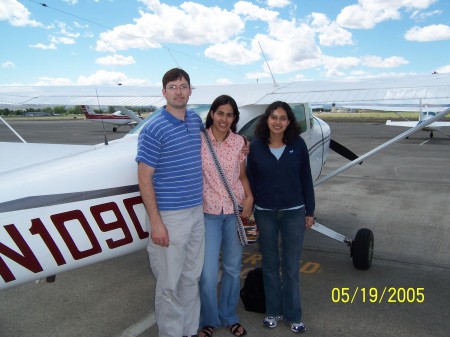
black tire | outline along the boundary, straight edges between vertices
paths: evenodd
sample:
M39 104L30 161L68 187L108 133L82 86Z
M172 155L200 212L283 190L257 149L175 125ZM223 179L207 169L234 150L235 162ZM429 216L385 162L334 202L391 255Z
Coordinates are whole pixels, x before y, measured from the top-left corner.
M351 249L351 253L353 264L356 269L366 270L371 267L372 262L374 247L374 236L372 231L365 228L361 228L357 233L352 243Z

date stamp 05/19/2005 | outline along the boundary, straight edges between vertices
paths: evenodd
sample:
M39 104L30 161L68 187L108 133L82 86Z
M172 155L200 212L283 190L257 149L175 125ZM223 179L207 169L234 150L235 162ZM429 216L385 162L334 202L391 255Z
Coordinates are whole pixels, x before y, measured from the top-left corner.
M331 289L331 299L333 303L353 303L357 302L368 303L423 303L425 300L425 288L417 287L386 287L382 288L372 287L357 287L353 289L346 287L336 287Z

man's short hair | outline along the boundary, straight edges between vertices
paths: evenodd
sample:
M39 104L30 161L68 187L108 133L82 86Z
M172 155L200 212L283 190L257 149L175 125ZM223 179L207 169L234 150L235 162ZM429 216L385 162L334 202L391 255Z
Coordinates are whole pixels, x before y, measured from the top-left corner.
M189 88L190 86L190 78L188 73L182 69L180 68L175 68L171 69L165 73L162 79L163 88L165 89L167 84L168 83L173 81L180 80L184 78L188 82Z

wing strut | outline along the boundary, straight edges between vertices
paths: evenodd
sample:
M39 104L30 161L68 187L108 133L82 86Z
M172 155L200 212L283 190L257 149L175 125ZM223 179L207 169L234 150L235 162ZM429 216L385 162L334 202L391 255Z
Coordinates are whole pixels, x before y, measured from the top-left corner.
M340 242L345 243L349 246L351 246L351 239L348 238L343 235L336 232L324 226L316 221L315 221L312 227L311 228L316 231L322 234Z
M28 143L24 140L25 139L21 137L20 134L15 131L14 128L13 128L9 125L10 124L5 121L7 120L4 120L0 115L1 122L2 120L4 124L19 138L23 143Z

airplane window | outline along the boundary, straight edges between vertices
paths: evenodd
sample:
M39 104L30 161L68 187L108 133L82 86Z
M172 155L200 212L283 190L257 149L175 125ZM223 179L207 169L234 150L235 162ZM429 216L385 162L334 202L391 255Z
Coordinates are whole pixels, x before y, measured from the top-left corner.
M201 118L204 124L206 122L206 118L209 111L210 105L196 105L188 106L188 108L194 110ZM162 109L162 107L160 107L145 119L129 132L131 134L139 134L142 129L147 122L152 119L157 115L159 114Z
M205 124L207 116L209 112L211 105L207 104L199 104L197 105L188 105L188 109L194 110L201 118L204 124Z
M305 108L304 104L298 104L296 105L291 105L291 107L298 122L300 126L300 133L302 133L306 131L307 130L306 117L305 112Z
M254 131L256 127L258 120L260 116L257 116L251 120L241 128L238 132L240 134L244 136L250 141L252 141L254 138Z

